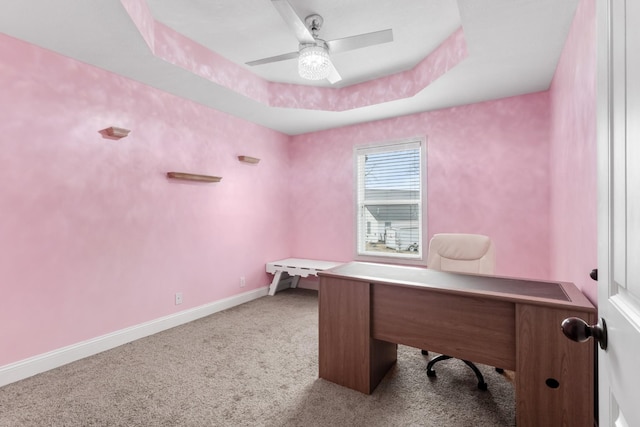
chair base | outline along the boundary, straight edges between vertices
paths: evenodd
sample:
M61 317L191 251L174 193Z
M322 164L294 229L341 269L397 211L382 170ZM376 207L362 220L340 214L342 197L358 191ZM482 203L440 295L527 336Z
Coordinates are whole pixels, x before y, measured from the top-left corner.
M481 372L479 370L473 363L467 360L462 360L467 366L473 370L478 380L478 389L485 391L488 387ZM441 355L428 362L427 368L427 376L432 377L436 377L436 373L433 369L433 365L440 361L445 360L451 359L453 357L446 355ZM495 369L500 369L499 367Z

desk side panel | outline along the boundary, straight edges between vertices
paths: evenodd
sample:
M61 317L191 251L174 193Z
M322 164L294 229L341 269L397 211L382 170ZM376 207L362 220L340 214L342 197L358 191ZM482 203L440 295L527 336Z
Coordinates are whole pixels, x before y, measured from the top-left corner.
M486 298L434 292L426 288L415 288L378 284L374 284L372 292L372 336L377 339L394 342L498 367L515 371L515 305L510 302Z
M369 395L396 359L395 344L386 343L371 339L370 331L370 283L322 277L319 284L319 377Z
M567 317L579 317L592 324L596 322L595 315L592 311L578 311L564 308L560 309L522 304L516 306L517 333L517 372L516 376L517 426L591 426L594 422L594 340L583 343L574 342L565 337L561 331L560 324Z

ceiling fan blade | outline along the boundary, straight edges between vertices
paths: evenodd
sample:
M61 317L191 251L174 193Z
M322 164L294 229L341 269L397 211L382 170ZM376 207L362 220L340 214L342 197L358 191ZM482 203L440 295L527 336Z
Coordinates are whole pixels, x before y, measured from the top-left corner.
M286 60L296 58L297 58L299 54L296 50L296 52L292 52L285 54L275 56L247 62L246 65L253 66L259 65Z
M333 64L334 63L330 61L330 65L331 69L329 75L327 79L331 84L335 84L337 82L342 80L342 78Z
M378 31L332 40L326 42L331 53L338 53L370 46L389 42L393 41L393 33L391 29Z
M300 43L314 43L315 39L307 27L303 19L298 16L291 5L287 0L272 0L272 2L284 20L294 32Z

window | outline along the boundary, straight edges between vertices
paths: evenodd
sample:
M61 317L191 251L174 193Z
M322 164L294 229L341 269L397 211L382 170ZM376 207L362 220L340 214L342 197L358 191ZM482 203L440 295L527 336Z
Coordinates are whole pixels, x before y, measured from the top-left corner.
M357 210L357 254L361 255L413 259L422 259L422 238L423 234L422 213L423 186L425 181L424 139L413 139L406 141L356 148L355 153L356 160Z

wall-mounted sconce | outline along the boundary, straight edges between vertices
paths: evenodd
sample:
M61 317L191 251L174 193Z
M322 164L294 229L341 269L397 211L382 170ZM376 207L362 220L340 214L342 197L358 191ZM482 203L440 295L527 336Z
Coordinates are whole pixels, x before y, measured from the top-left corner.
M222 177L220 177L205 175L176 172L167 172L167 177L174 179L194 181L205 182L217 182L221 181Z
M108 137L112 139L120 139L127 136L130 132L130 130L122 128L116 127L109 127L99 131L103 136Z
M260 161L260 159L253 157L241 155L239 156L238 157L239 161L247 163L256 164Z

